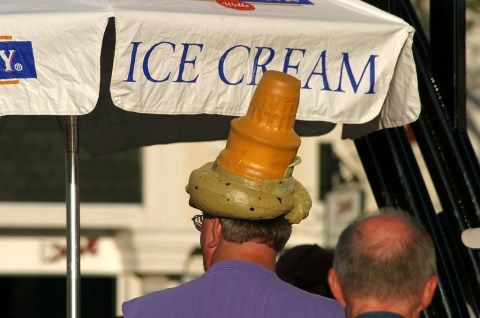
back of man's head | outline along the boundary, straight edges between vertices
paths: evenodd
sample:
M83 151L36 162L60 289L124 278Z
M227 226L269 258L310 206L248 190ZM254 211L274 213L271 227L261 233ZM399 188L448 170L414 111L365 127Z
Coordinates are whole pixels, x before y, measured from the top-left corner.
M383 301L406 299L420 295L429 278L435 275L436 263L434 245L429 235L417 220L404 212L391 209L380 210L380 215L371 216L353 223L341 234L335 251L334 266L345 296L371 298Z
M251 241L264 244L273 249L278 253L282 250L290 237L292 229L291 224L283 217L279 217L271 220L256 221L224 218L219 218L222 226L223 237L226 241L239 244Z

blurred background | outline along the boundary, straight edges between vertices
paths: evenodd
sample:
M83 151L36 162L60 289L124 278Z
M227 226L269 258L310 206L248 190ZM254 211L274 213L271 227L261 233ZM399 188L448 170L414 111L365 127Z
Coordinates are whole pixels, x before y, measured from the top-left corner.
M197 211L188 206L188 196L184 189L191 171L209 161L213 161L225 145L225 141L217 141L149 146L116 153L94 156L80 148L79 175L81 230L81 312L84 317L113 317L120 313L120 305L124 301L151 291L171 287L200 275L203 271L199 246L199 236L190 219ZM9 116L0 119L0 302L3 317L63 317L65 312L65 293L66 251L65 228L66 221L65 200L65 139L60 118L49 116ZM320 137L304 137L299 152L303 162L295 168L294 176L303 183L312 196L313 204L309 217L300 224L295 226L287 248L302 244L316 244L327 249L334 249L340 231L354 218L374 210L376 205L361 163L352 140L341 140L338 127L327 135ZM467 69L467 122L469 135L478 157L480 142L480 1L467 1L466 57ZM432 199L437 196L418 148L413 137L411 142ZM428 35L429 1L413 0ZM438 199L433 204L440 210Z

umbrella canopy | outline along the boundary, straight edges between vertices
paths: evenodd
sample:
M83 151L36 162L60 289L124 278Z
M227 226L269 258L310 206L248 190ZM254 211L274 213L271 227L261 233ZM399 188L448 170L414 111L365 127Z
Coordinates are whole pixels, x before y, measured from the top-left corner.
M245 113L256 85L267 68L279 70L295 76L303 83L297 120L361 125L364 132L403 125L416 120L420 111L415 67L411 50L414 29L400 19L362 2L353 0L313 1L302 0L292 1L230 1L166 0L162 1L48 0L40 3L32 0L17 0L3 3L0 22L0 115L82 115L92 112L99 98L102 41L109 17L115 18L115 46L110 91L114 105L126 111L149 114L182 115L203 114L237 116Z
M3 2L0 18L0 115L80 115L90 112L98 99L98 90L100 79L100 53L102 40L110 10L107 1L68 1L56 0L41 2L26 0Z

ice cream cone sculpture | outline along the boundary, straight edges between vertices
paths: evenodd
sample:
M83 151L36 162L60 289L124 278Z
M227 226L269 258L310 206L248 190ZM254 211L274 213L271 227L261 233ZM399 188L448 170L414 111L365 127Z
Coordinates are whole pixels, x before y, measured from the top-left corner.
M255 91L246 115L233 120L225 149L221 151L215 162L210 162L192 172L186 190L190 195L190 205L210 215L237 219L260 220L272 219L283 215L291 223L298 223L307 216L312 204L310 196L304 187L292 177L293 167L301 162L297 154L301 141L293 129L300 96L300 81L291 75L276 71L266 71Z

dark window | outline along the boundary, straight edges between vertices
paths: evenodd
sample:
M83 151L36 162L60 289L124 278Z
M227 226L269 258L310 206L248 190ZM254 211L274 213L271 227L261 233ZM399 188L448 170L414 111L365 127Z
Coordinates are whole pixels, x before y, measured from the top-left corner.
M61 202L65 201L65 166L66 140L63 123L58 116L8 116L0 118L0 201L12 201ZM136 203L141 201L140 150L136 149L98 156L93 156L80 148L79 155L79 193L81 202L103 202Z
M65 317L67 312L66 305L67 305L66 278L58 276L39 277L27 276L10 276L8 277L0 277L0 301L2 309L1 317L8 318L42 318ZM115 278L109 277L82 277L80 285L80 316L83 318L109 318L116 317L116 285Z

